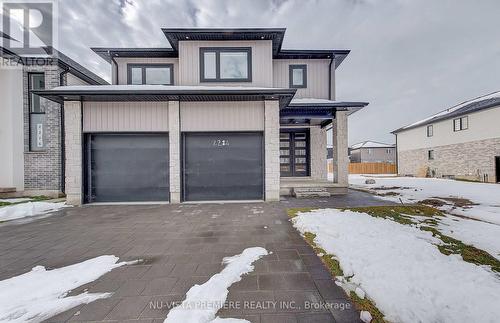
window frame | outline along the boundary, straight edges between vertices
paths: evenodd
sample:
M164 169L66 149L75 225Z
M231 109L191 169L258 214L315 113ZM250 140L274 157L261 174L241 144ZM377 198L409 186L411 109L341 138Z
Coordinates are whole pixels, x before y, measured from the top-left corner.
M433 125L431 124L432 125L427 125L426 131L427 137L433 137Z
M435 160L435 156L433 148L432 150L428 150L427 156L428 158L428 160Z
M45 83L45 72L27 72L28 82L28 146L29 152L45 152L47 148L46 145L42 148L38 149L34 149L32 145L32 115L36 114L39 115L46 115L46 111L40 112L33 112L32 105L33 102L32 97L33 86L32 81L32 75L40 75L44 77L44 89L46 88Z
M289 67L289 88L307 88L307 64L290 64ZM293 82L293 70L295 69L302 69L303 73L303 84L301 85L294 85Z
M146 82L146 68L170 68L170 84L154 84L157 85L174 85L174 64L170 63L128 63L127 66L127 85L148 85ZM142 82L141 84L132 84L132 68L141 68Z
M200 74L200 83L209 82L252 82L252 47L199 47L199 60L200 66L199 70ZM247 78L221 78L221 73L220 56L221 52L247 52ZM205 69L204 54L207 52L215 52L215 70L216 78L205 78Z
M468 121L468 116L464 116L457 118L453 119L453 131L456 132L466 130L468 129L469 122ZM458 121L459 129L456 129L455 125L456 121ZM464 124L463 120L466 120L466 125L464 128Z

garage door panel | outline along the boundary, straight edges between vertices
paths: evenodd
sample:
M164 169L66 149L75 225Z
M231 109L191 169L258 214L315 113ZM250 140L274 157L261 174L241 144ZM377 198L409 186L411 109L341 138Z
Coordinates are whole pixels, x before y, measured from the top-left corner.
M87 185L87 201L92 202L122 202L145 201L167 201L169 196L169 180L168 135L130 134L97 134L89 135L88 144L89 179Z
M184 200L190 201L227 200L250 200L263 198L263 155L262 151L263 145L262 133L185 133L183 137L184 152L183 183Z

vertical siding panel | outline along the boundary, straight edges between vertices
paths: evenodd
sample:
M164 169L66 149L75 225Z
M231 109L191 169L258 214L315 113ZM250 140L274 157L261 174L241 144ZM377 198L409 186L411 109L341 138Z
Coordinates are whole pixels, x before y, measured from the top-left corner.
M181 131L262 131L264 127L264 105L262 101L253 101L251 102L239 101L233 102L181 102Z
M94 132L107 131L111 132L122 131L168 131L168 104L163 102L84 102L84 132Z
M119 79L119 84L127 84L127 64L139 64L143 63L162 64L174 64L174 85L178 85L178 81L179 59L177 58L115 58L118 65Z
M281 59L273 61L273 87L289 87L289 65L294 64L307 64L307 88L303 89L298 89L295 98L317 98L328 99L329 89L329 60L327 59L292 60L284 59Z

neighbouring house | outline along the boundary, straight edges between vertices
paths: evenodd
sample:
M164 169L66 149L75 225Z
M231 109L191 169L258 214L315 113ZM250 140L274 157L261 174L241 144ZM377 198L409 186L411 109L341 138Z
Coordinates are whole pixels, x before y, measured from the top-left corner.
M458 104L434 115L401 128L394 131L397 141L398 173L402 175L455 178L459 179L489 182L500 182L500 92L496 92Z
M387 163L394 164L396 161L396 148L394 144L389 144L373 141L365 141L352 145L349 149L350 163Z
M285 28L203 29L161 29L172 48L96 48L92 49L111 65L113 85L79 86L65 86L34 92L64 106L66 185L67 202L75 205L98 202L117 202L160 201L174 203L194 201L247 200L277 201L283 195L304 187L312 190L325 189L332 193L346 193L348 185L348 115L367 105L363 102L346 102L335 99L335 71L349 54L349 50L294 50L282 49ZM334 182L327 182L326 157L327 131L331 127L333 135L335 172Z
M52 56L40 57L20 56L0 46L0 96L1 100L0 117L0 146L3 150L0 154L0 190L3 194L12 196L21 195L37 195L58 196L64 192L64 162L62 122L62 110L60 105L52 101L42 98L30 91L34 90L49 89L65 85L93 85L108 84L104 80L65 55L53 49ZM10 39L3 34L3 41Z

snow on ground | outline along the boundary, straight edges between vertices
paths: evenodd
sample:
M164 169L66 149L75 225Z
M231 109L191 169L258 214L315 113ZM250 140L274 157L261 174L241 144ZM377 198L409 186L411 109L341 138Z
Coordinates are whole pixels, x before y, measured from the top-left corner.
M446 213L446 218L438 218L438 228L442 233L483 250L500 260L500 185L492 184L464 182L444 179L396 177L381 177L373 176L367 177L360 175L349 175L349 181L351 186L355 188L367 189L375 193L383 194L394 192L400 194L393 196L376 196L382 199L397 202L401 199L405 202L417 202L425 199L454 197L467 199L476 204L464 208L448 205L437 207ZM365 184L365 180L369 178L375 178L376 184ZM475 220L469 220L462 217L468 217Z
M368 177L361 175L349 175L349 183L352 187L375 190L380 187L391 188L387 190L379 191L379 193L385 193L392 192L400 194L395 196L384 196L383 199L398 202L400 197L405 202L415 202L434 197L449 198L464 198L478 204L465 208L455 208L452 213L493 223L500 225L500 185L484 183L479 183L433 178L395 177L380 177L372 176ZM373 178L377 182L374 184L365 184L366 178Z
M26 203L18 204L2 207L0 209L0 222L40 215L56 211L67 206L63 203L39 202L28 202Z
M215 316L218 310L222 308L229 292L228 289L232 284L241 280L242 275L252 272L254 269L252 263L264 256L268 254L267 250L261 247L246 248L241 254L230 257L224 258L223 263L228 264L221 272L211 277L208 281L201 285L195 285L187 292L185 300L178 306L170 310L167 317L164 322L169 323L185 322L190 323L239 322L241 323L249 321L237 319L222 319Z
M29 272L0 282L0 322L40 322L81 304L87 304L96 300L109 297L112 293L90 293L86 292L73 296L65 297L71 290L95 280L114 269L133 262L123 262L117 263L118 257L110 255L105 255L72 265L52 270L47 270L42 266L35 267Z
M309 232L316 234L315 242L329 253L337 257L346 277L352 275L350 282L359 286L384 314L389 322L497 322L500 315L500 278L488 269L465 262L457 255L447 256L441 253L435 245L441 242L429 232L423 231L413 226L403 225L390 220L372 217L367 214L331 209L301 213L293 219L294 226L302 233Z

